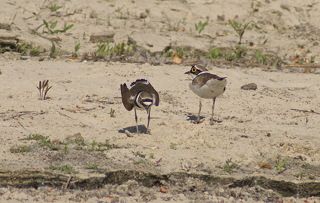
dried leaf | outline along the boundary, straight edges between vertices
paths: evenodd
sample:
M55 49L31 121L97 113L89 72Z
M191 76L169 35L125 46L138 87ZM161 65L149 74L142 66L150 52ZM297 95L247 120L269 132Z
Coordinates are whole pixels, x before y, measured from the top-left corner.
M272 169L272 165L270 163L264 162L259 162L258 165L261 169Z
M174 58L172 59L173 63L177 64L181 64L182 62L182 58L181 58L176 55L172 57Z
M163 193L168 193L168 188L165 186L160 186L160 192Z

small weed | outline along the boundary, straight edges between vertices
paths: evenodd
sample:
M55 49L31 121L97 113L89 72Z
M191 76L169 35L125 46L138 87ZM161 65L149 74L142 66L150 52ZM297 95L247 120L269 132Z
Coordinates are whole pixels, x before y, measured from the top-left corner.
M59 10L59 9L63 7L61 6L60 6L54 3L54 4L49 5L48 7L51 12L55 12Z
M176 56L180 58L184 58L182 57L184 56L186 51L185 50L183 47L178 47L174 48L170 48L166 50L165 51L166 57L172 57Z
M167 30L170 31L178 32L179 31L183 31L185 30L184 25L186 25L186 19L184 18L174 22L171 21L171 17L170 19L169 17L165 15L166 22L164 22L167 26Z
M177 150L177 144L175 143L170 143L170 149Z
M55 166L51 165L49 168L50 170L57 171L67 174L73 174L78 172L74 169L74 167L72 166L67 164L65 165Z
M39 46L36 47L29 43L24 42L19 44L18 43L17 50L17 51L23 55L38 56L40 55L41 51Z
M46 30L46 32L51 34L64 33L66 32L74 26L73 24L67 24L65 23L62 29L56 29L56 27L58 23L57 21L49 21L43 20L43 25L45 26Z
M73 57L78 57L79 56L79 52L80 48L81 47L80 42L77 42L74 47L74 52L72 54Z
M49 85L49 80L42 80L44 81L39 81L37 88L39 92L39 99L42 100L46 100L47 98L47 94L52 87L52 86Z
M14 146L10 148L10 152L13 153L24 153L31 152L32 148L30 146L24 145L17 145L19 146Z
M217 59L222 57L223 55L223 54L220 48L211 48L213 49L209 50L208 57L213 60L213 59Z
M38 142L36 143L38 143L40 147L47 148L51 150L59 150L60 148L60 146L58 144L52 143L50 139L46 136L45 136L38 134L31 134L24 140L34 140Z
M246 30L250 28L250 24L254 22L251 21L244 23L239 22L235 20L229 20L229 24L234 30L238 36L239 38L238 44L241 44L242 43L242 39L244 34Z
M110 115L110 117L114 118L115 116L115 110L111 108L109 113Z
M94 163L88 163L85 167L86 169L93 170L98 170L98 164Z
M255 53L255 60L257 63L266 65L267 63L267 57L266 55L261 52L263 51L257 50Z
M208 20L207 20L203 22L201 21L199 21L199 22L195 24L195 28L198 33L198 35L200 35L208 24Z
M239 166L235 163L233 162L231 158L229 160L228 158L222 168L223 170L224 171L230 174L234 172L234 170L238 168Z
M69 149L67 144L64 144L64 146L63 150L64 154L68 154L69 153Z
M30 51L30 56L39 56L41 52L39 47L32 47Z
M274 167L278 174L282 173L283 172L287 169L287 160L285 159L278 158L276 161L275 165Z
M56 58L58 54L58 51L56 47L55 42L52 42L52 45L50 49L49 57L52 58Z
M236 59L239 59L244 57L247 53L247 48L243 46L236 46L235 50L234 51Z
M123 42L122 43L114 44L106 43L102 43L98 44L97 50L95 52L95 57L100 58L102 58L116 56L130 55L133 51L134 49L134 45L130 44L127 44Z
M110 141L108 140L105 141L105 143L101 142L96 142L95 140L91 142L88 146L88 150L91 151L101 151L99 152L109 150L114 148L118 148L119 147L113 144L110 144Z
M234 52L232 51L228 51L227 53L226 51L225 57L224 55L225 60L230 61L232 61L236 59L236 56Z
M23 140L33 140L37 141L41 140L46 139L46 137L42 135L38 134L30 134L27 136L28 137Z

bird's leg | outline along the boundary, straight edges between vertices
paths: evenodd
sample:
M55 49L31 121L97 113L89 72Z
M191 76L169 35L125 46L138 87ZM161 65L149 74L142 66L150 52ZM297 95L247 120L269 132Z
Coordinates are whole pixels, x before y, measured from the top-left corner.
M150 106L147 110L148 116L147 129L147 134L150 134L149 124L150 122L150 118L151 108Z
M138 122L137 111L136 113L136 108L134 108L135 115L136 127L136 133L139 134Z
M213 125L214 123L214 117L213 119L214 114L214 110L215 102L216 98L213 98L212 111L212 113L210 121L210 125Z
M198 117L196 121L194 122L197 124L201 123L200 119L200 115L202 106L201 99L199 99L199 106Z

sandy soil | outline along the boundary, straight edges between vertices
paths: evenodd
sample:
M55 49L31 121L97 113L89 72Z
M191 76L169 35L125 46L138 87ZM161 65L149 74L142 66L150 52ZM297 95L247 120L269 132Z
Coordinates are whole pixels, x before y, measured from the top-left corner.
M168 45L187 46L207 51L211 47L234 47L237 43L237 37L227 21L235 18L242 21L254 21L256 26L245 33L243 40L245 46L274 53L287 65L298 61L319 63L319 30L320 4L315 0L295 1L268 0L264 1L206 1L177 1L128 1L96 0L88 4L85 0L55 1L26 1L0 0L0 37L12 37L39 47L46 51L35 57L23 57L15 52L1 51L0 58L0 171L47 171L85 178L102 176L105 171L128 169L159 174L169 174L175 172L202 174L240 179L250 176L261 176L274 180L282 180L295 183L320 182L320 88L319 71L307 74L295 69L278 69L270 72L270 67L246 68L235 65L209 66L210 72L228 78L227 91L216 101L216 115L223 122L210 126L211 100L203 100L204 123L194 125L191 121L198 110L198 98L188 88L189 78L183 74L190 66L161 64L155 66L145 63L95 62L70 58L76 43L81 42L80 54L95 52L98 44L90 41L91 36L108 33L116 43L132 39L140 46L152 52L163 51ZM0 187L0 201L15 202L49 201L54 202L76 201L107 202L185 202L192 201L225 202L240 201L250 202L263 201L320 201L318 197L301 198L298 194L286 198L275 191L262 188L261 196L251 187L231 189L224 185L189 193L178 189L160 192L158 187L145 187L134 181L116 185L108 185L96 190L61 190L49 187L18 189L14 187ZM129 83L139 78L147 78L160 93L160 106L152 108L151 134L135 134L134 113L126 111L122 104L119 89L121 83ZM53 21L57 20L59 29L65 23L74 25L68 32L49 35L43 26L36 29L44 20ZM48 94L49 100L38 100L37 82L48 78L52 87ZM52 45L51 40L56 42L60 54L54 60L47 57ZM194 24L208 19L209 24L199 36L194 28ZM138 112L140 129L145 129L147 114L143 111ZM241 90L241 86L250 83L257 83L258 90ZM48 9L53 5L63 6L56 11ZM198 185L191 181L188 185Z

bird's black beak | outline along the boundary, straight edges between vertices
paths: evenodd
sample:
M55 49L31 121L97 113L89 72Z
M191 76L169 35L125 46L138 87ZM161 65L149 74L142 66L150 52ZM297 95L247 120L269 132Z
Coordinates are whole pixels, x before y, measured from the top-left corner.
M183 74L190 74L190 71L188 71Z

